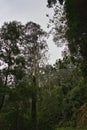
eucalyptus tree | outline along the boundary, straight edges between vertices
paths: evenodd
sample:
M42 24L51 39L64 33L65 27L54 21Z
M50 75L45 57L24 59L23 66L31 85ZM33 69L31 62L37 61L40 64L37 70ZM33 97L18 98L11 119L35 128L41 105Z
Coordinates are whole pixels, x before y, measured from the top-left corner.
M41 29L40 25L37 24L32 22L28 22L25 26L25 30L24 28L25 32L25 54L27 62L26 68L27 67L28 74L32 76L32 90L33 88L32 97L32 110L31 114L32 118L31 116L32 120L31 118L32 122L32 129L36 130L37 128L37 90L39 86L38 85L38 80L39 74L43 65L43 59L45 58L45 54L47 50L47 44L45 39L46 33L46 32Z
M1 63L0 78L1 78L0 82L2 82L2 88L0 84L0 110L2 110L2 114L5 116L3 120L2 119L3 124L7 117L7 122L9 129L19 129L19 121L18 119L20 114L19 114L22 110L20 109L25 109L22 107L24 107L23 105L25 101L25 97L22 91L26 91L26 82L24 85L23 79L25 76L25 59L23 53L23 48L24 30L24 24L23 26L20 22L14 21L13 22L5 23L3 25L0 29L0 58L2 65ZM11 115L11 114L15 117L13 119ZM13 109L14 107L14 109L11 113L11 110ZM5 112L3 111L5 108ZM2 128L4 127L6 126L2 126ZM6 111L8 110L9 112ZM24 87L25 85L25 89ZM14 114L15 112L15 116ZM1 114L0 116L2 116ZM1 119L0 121L1 123ZM10 123L10 127L9 125ZM7 130L7 127L6 128Z
M15 108L17 104L18 106L17 110L18 109L20 108L20 112L23 106L24 108L23 103L27 101L27 105L30 106L28 105L29 101L29 95L31 95L32 103L31 102L32 109L31 113L32 127L34 130L37 128L37 107L36 109L37 103L37 98L38 80L39 74L41 71L42 66L43 68L43 61L45 58L45 54L47 50L47 45L45 37L46 37L47 33L41 29L40 25L37 24L32 22L28 22L26 25L22 25L20 22L12 21L14 22L4 23L0 30L0 61L2 65L3 63L3 68L1 65L0 76L0 83L2 87L3 85L6 91L6 88L13 91L12 92L10 95L9 100L13 100L15 104ZM1 99L0 104L0 108L2 108L4 103L6 94L4 92L3 97L0 93L1 97L0 98ZM20 129L17 121L14 128L16 129ZM14 99L14 94L16 94L16 96ZM26 94L23 93L26 92ZM8 92L7 95L9 95Z
M4 24L1 28L0 31L0 59L3 64L3 68L1 65L1 78L3 82L3 85L7 88L6 86L8 86L12 85L12 82L13 84L16 77L16 74L13 72L16 72L17 67L18 69L18 65L17 62L19 58L20 60L20 57L24 58L20 55L21 53L19 46L20 46L22 42L21 41L23 33L23 25L22 27L21 23L14 21L13 22L5 23ZM2 106L3 106L5 96L2 97L2 103L3 101ZM22 65L22 62L19 63Z

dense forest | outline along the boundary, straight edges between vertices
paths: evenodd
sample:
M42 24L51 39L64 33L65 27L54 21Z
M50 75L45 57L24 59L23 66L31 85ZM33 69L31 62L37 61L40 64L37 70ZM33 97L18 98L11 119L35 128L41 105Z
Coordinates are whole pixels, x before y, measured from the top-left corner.
M25 25L18 21L6 22L1 26L0 31L0 130L86 130L87 126L87 49L87 4L87 0L47 0L47 6L49 9L52 8L54 9L54 14L53 18L48 21L50 21L49 26L52 27L50 32L52 33L54 42L57 46L60 44L65 44L67 49L64 50L62 59L57 59L54 65L47 64L47 59L46 54L48 50L48 46L46 40L48 35L47 32L42 29L40 25L33 22L27 22Z

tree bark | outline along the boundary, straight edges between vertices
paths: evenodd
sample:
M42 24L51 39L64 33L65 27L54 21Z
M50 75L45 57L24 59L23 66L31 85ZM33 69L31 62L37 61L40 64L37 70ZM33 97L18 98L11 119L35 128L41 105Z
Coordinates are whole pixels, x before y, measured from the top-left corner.
M32 118L31 116L32 120L32 130L37 130L37 109L36 105L37 101L37 91L36 78L37 77L33 76L33 87L32 100L32 113L31 111Z

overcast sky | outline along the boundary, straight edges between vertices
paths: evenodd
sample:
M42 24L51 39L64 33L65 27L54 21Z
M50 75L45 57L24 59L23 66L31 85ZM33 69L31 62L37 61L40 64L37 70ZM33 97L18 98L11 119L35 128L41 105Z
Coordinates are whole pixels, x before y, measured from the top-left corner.
M45 30L47 30L47 24L49 21L47 17L46 18L46 14L51 14L52 12L50 8L49 10L46 6L47 4L47 0L0 0L0 27L4 22L16 20L19 21L21 21L23 23L27 23L25 22L31 21L35 22L41 25L41 27ZM60 55L61 49L56 47L54 43L53 44L52 40L49 40L48 47L49 45L50 60L48 61L52 64L55 63L55 60L61 57L61 53Z

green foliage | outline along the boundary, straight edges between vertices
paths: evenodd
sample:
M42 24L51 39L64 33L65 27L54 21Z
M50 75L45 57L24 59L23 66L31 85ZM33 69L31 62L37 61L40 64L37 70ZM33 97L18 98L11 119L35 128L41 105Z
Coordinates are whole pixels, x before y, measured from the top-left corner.
M15 21L7 23L6 23L1 27L0 32L0 58L1 60L6 66L0 70L0 114L0 128L2 128L2 130L28 130L29 126L32 130L33 126L32 128L33 125L36 130L36 128L34 125L36 122L35 118L37 118L36 116L37 112L35 106L37 103L37 97L36 99L37 92L36 90L38 86L37 87L36 81L38 77L39 69L37 66L39 67L40 61L42 57L42 52L45 56L45 50L47 46L46 42L44 39L45 35L46 37L46 32L43 31L38 24L32 22L28 22L25 26L20 23Z
M68 27L66 32L66 36L69 42L68 47L69 45L69 49L72 55L76 56L77 58L81 58L82 61L81 62L82 66L81 64L82 67L83 75L86 76L86 71L87 51L86 52L87 44L87 13L86 15L87 7L87 1L85 0L79 0L81 1L77 0L66 0L65 5L66 16L67 22L67 27ZM85 72L84 70L85 67Z
M55 29L54 32L54 40L57 45L58 45L59 40L63 39L64 36L67 40L69 51L71 56L70 59L67 60L66 55L62 61L61 60L56 63L55 66L55 71L58 72L57 76L57 85L58 83L61 87L64 95L63 101L62 116L63 114L62 122L60 121L58 125L68 127L66 126L71 126L75 127L79 125L81 122L82 127L86 127L85 119L86 120L87 120L87 116L86 111L87 113L87 108L84 108L81 112L81 115L80 113L80 110L86 103L87 95L87 12L87 1L85 0L65 0L64 3L63 7L63 11L60 10L60 5L53 1L49 1L48 3L50 7L54 6L54 12L53 23L52 23ZM81 117L79 116L80 119L78 119L78 118L79 113ZM58 15L62 13L60 12L63 12L62 15ZM62 20L59 20L63 18L64 18L62 22ZM80 120L80 123L78 123L79 121L77 120ZM61 33L62 31L63 29L63 33Z
M10 40L9 39L13 41L19 38L20 33L19 29L18 29L15 21L13 22L11 22L7 25L7 23L4 24L6 25L1 28L5 29L4 30L3 35L2 33L2 37L6 40ZM7 31L6 28L6 27L5 26L7 26ZM6 31L6 33L4 32Z
M47 100L48 98L47 102L46 99L44 99L42 105L41 104L39 111L38 109L39 113L38 120L39 129L46 129L51 130L49 129L54 129L54 128L56 124L56 122L58 122L61 118L62 120L62 116L61 109L63 104L62 103L62 98L63 100L62 94L63 96L61 89L61 87L57 87L49 94L51 95L47 96Z
M58 128L55 130L87 130L83 128L82 129L78 128L80 129L77 128L68 127L64 128Z
M86 82L82 76L80 72L80 68L78 68L77 63L73 64L71 61L71 57L66 57L62 60L60 60L56 62L54 66L47 66L46 70L44 71L45 73L41 76L43 77L41 82L42 82L42 88L39 90L41 95L40 94L38 105L38 121L39 129L53 129L60 126L68 127L71 126L76 127L77 125L77 118L79 114L79 110L82 105L86 102L86 94L87 90L86 89L87 87ZM45 79L43 83L43 81L44 77Z
M53 66L49 65L43 66L41 59L44 59L45 52L47 51L47 45L45 39L44 41L44 36L46 36L46 32L43 31L38 24L29 21L26 25L22 25L22 24L18 22L14 22L6 23L1 27L0 34L0 59L7 66L0 71L0 129L5 130L37 130L35 129L44 130L51 130L58 129L62 130L66 129L73 130L72 126L73 127L78 127L78 118L80 113L82 117L86 122L87 118L82 112L87 113L86 107L87 103L87 81L86 77L87 73L84 73L87 67L87 63L86 58L87 60L86 43L87 39L86 34L86 24L87 19L85 19L86 13L85 14L86 8L86 4L85 0L81 1L69 0L65 1L64 9L66 12L67 23L67 27L66 36L69 42L69 48L72 56L65 55L62 60L59 59ZM48 0L49 8L54 4L55 6L57 1ZM82 106L85 106L85 108L81 110ZM63 2L63 0L60 0L61 5ZM61 126L65 127L67 128L61 128ZM81 127L85 127L84 125ZM78 7L85 7L81 8ZM80 29L77 28L80 27ZM55 30L58 31L58 29Z
M68 42L68 46L70 54L80 60L81 69L84 76L87 76L86 73L87 75L87 69L86 71L87 65L87 50L86 52L87 44L87 12L86 14L87 10L87 1L85 0L65 0L64 3L63 8L59 9L60 7L60 6L57 2L58 1L50 0L49 0L48 4L51 8L56 3L56 6L54 6L55 10L54 8L54 13L53 22L55 30L54 31L54 38L55 44L56 42L58 46L59 44L59 38L61 41L61 39L63 40L65 36L65 41L63 42L65 42L67 38ZM59 0L60 3L63 3L61 2L63 1ZM63 14L61 15L58 14ZM60 31L61 28L61 33ZM62 19L64 20L61 20Z
M52 5L54 5L59 1L60 4L62 5L64 1L65 0L47 0L48 4L47 6L50 8L54 6Z

